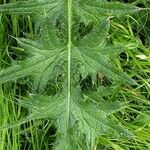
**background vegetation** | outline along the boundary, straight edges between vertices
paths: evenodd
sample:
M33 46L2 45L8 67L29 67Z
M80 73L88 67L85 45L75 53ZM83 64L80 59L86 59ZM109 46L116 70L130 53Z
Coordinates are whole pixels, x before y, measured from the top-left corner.
M128 74L137 81L138 85L122 87L118 85L114 94L109 96L113 99L120 99L125 102L129 102L129 107L115 114L115 115L127 129L129 129L135 134L135 138L130 140L128 139L117 139L106 135L98 137L95 145L95 149L104 150L112 150L110 149L119 150L150 150L150 27L149 29L150 21L150 14L148 10L140 13L129 16L126 18L116 18L111 22L111 27L107 41L115 45L118 44L127 46L126 51L121 53L115 63L120 69L122 67ZM0 150L47 150L51 149L57 135L57 130L52 121L48 119L41 119L32 121L31 121L16 127L0 130ZM0 68L8 67L17 60L24 59L25 55L22 49L18 45L13 37L25 37L27 36L34 37L33 20L31 16L4 15L0 13ZM21 98L26 98L29 96L31 89L30 81L24 78L18 81L6 83L0 86L0 126L4 126L8 124L12 124L25 117L28 112L28 110L18 105L17 100ZM150 7L150 0L119 0L120 2L127 3L133 3L139 7L148 8ZM82 82L82 86L84 90L92 90L92 85L89 77ZM105 76L101 75L97 76L99 80L97 86L100 84L104 85L109 84ZM54 84L50 84L51 92L50 94L48 88L45 92L50 95L60 89ZM16 0L1 0L0 3L3 4L13 2Z

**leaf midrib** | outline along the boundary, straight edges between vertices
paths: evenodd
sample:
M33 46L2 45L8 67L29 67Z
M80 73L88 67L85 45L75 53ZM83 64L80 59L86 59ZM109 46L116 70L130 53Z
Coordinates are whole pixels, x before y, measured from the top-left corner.
M65 134L66 134L65 136L67 140L67 133L69 128L70 116L70 111L71 95L71 51L72 45L71 38L72 34L71 32L72 16L72 0L68 0L67 2L68 16L68 50L67 48L68 52L68 64L67 79L67 94L66 109L66 130ZM68 149L67 144L66 146L66 150Z

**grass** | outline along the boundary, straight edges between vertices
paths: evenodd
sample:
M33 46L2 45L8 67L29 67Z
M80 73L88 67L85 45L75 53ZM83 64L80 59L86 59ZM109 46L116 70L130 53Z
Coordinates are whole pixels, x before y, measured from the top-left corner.
M150 34L149 23L150 21L149 12L144 13L142 14L133 16L129 16L127 20L124 20L116 18L111 25L110 35L108 40L114 44L118 44L127 45L127 50L119 55L117 60L114 61L119 68L123 68L130 76L136 80L138 84L135 86L130 86L122 87L118 85L114 93L110 95L110 99L119 99L125 102L129 102L129 106L123 110L115 114L115 115L122 123L126 128L132 130L135 137L131 140L113 138L105 135L97 138L95 145L94 150L98 149L103 150L103 149L110 150L112 149L117 150L150 150L150 78ZM50 150L56 137L56 129L53 125L52 121L48 119L44 119L42 120L38 120L30 121L20 126L9 129L0 130L0 150ZM24 58L22 54L22 49L17 45L12 37L24 37L28 32L28 36L34 37L34 31L32 27L33 19L29 16L25 17L21 16L5 15L0 14L0 68L8 66L17 59ZM16 82L0 85L0 126L4 126L8 124L12 124L23 118L29 112L17 104L17 99L22 97L27 98L30 92L30 82L26 82L26 78ZM137 0L135 3L148 8L150 4L148 0L143 1ZM88 80L85 81L83 86L89 85ZM105 78L103 76L100 82L104 82ZM57 87L54 86L54 92ZM6 3L4 1L0 3Z

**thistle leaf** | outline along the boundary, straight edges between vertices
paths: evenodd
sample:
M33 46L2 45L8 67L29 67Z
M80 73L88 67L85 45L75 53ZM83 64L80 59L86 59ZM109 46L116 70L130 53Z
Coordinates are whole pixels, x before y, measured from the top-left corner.
M100 23L93 28L92 31L79 40L77 41L77 45L80 47L95 47L100 45L100 46L106 41L106 37L107 37L110 25L110 21L109 18L107 18L101 21L100 22ZM93 39L94 36L94 41Z
M117 2L106 2L98 1L94 0L94 1L89 0L83 1L84 0L79 0L79 2L76 7L78 8L77 11L77 13L81 15L82 19L87 22L91 21L91 20L95 22L99 22L99 18L102 18L103 14L105 16L118 16L122 15L131 14L137 12L141 9L132 5L128 5L121 3Z
M64 96L61 93L55 96L49 96L35 95L31 96L30 100L19 100L19 104L29 109L30 115L29 113L30 118L35 119L45 118L50 117L50 118L55 120L55 122L58 127L62 139L57 143L55 144L57 150L61 145L61 148L65 149L66 147L74 150L74 146L77 146L77 141L74 139L77 139L75 132L79 132L81 134L86 134L86 139L87 147L89 150L93 147L95 140L97 136L105 134L118 137L126 137L126 136L130 137L132 136L130 132L126 130L121 126L117 120L110 118L111 115L119 110L123 109L125 106L125 104L117 102L101 101L97 103L91 102L90 100L91 98L87 95L82 95L82 93L76 89L75 90L72 86L71 98L70 115L69 123L70 121L69 127L67 131L65 129L66 124L65 120L64 120L66 116L65 115L67 110L65 105L67 97L65 96L66 91L63 92ZM76 144L73 144L72 139L73 139ZM86 98L86 102L84 102L85 97ZM72 134L72 130L76 130L73 132ZM96 99L92 101L97 101ZM121 135L119 134L121 131Z
M75 58L77 61L78 63L79 61L82 67L81 69L81 73L83 76L87 76L89 74L95 74L99 71L103 72L103 73L111 79L112 79L121 83L132 84L136 84L134 80L133 80L126 74L120 70L116 68L114 64L112 64L108 58L103 55L102 55L98 52L93 50L92 52L91 49L87 48L83 48L81 49L75 48L74 53Z
M33 1L25 1L19 2L21 1L14 3L2 5L0 5L0 11L1 13L14 14L21 14L40 13L44 14L45 13L48 11L49 11L57 6L62 1L54 0L48 1L44 0L40 1L36 0L31 0Z
M38 46L37 48L34 44L33 46L34 42L29 42L33 44L32 45L28 45L28 39L27 41L24 39L18 39L20 43L20 44L28 50L30 49L30 53L34 56L31 56L31 58L29 58L23 61L18 63L18 64L11 67L0 72L0 82L4 82L3 83L11 80L15 80L19 78L31 75L33 75L34 79L34 87L35 91L37 89L42 92L44 89L48 80L53 79L57 78L56 77L57 72L56 71L59 66L58 63L63 55L63 48L61 49L57 49L41 50L41 52ZM56 72L56 74L53 73Z
M108 46L106 40L110 25L110 17L111 15L115 16L134 13L141 9L131 5L127 5L120 3L107 2L104 0L89 0L85 1L81 0L69 0L65 1L61 0L57 1L52 0L46 1L45 0L39 1L35 0L2 5L0 5L0 13L15 14L35 14L35 23L36 39L16 38L18 43L28 55L26 59L15 64L10 67L0 71L0 82L12 81L22 77L32 76L33 82L33 91L37 90L30 98L29 100L20 100L19 104L29 109L29 115L26 121L29 119L34 119L49 118L54 120L57 127L58 134L61 134L57 138L54 148L59 150L62 149L66 150L83 149L81 145L78 143L79 139L83 139L80 142L85 144L86 149L92 150L95 142L95 138L102 135L114 136L118 138L123 136L128 138L133 135L121 125L119 121L115 118L114 113L123 109L127 104L115 101L111 102L103 99L104 95L97 92L97 98L93 97L89 94L83 94L80 85L80 75L83 80L87 75L96 76L99 71L116 83L116 81L125 84L135 84L135 81L130 78L126 73L116 67L111 61L110 57L113 52L118 53L123 49L110 45ZM58 77L62 77L62 89L54 95L42 95L42 93L47 84L47 82L55 79L56 84L58 81ZM77 29L73 28L75 22L86 24L91 22L93 26L90 32L78 37L78 35L74 34L79 32L79 28L75 26Z

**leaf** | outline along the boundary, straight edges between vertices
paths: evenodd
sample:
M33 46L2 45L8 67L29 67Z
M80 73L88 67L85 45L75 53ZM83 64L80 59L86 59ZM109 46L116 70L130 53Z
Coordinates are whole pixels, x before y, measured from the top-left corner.
M99 18L102 18L103 15L108 16L116 16L130 14L137 12L141 9L132 5L127 5L122 3L116 2L108 2L98 1L94 0L94 1L89 0L83 1L84 0L79 0L79 4L78 2L76 6L78 8L77 11L77 13L81 15L82 19L87 22L91 21L91 20L95 22L99 22Z
M47 117L51 118L51 117L55 119L56 117L57 119L58 114L63 112L64 110L63 104L64 105L62 96L61 95L59 96L49 96L51 97L39 95L38 94L36 95L32 95L30 99L28 100L20 100L18 101L21 106L28 108L30 113L29 116L32 116L32 119L47 118Z
M100 46L106 41L106 37L107 37L110 25L110 21L109 18L105 18L107 19L104 19L97 25L93 28L91 32L86 35L74 44L77 45L79 47L95 47L100 45ZM93 39L94 36L94 41Z
M12 3L8 4L0 5L0 13L11 14L24 15L31 14L35 23L36 28L37 28L42 24L46 17L50 19L47 20L53 19L54 20L58 17L60 12L62 12L62 8L64 7L64 3L63 0L49 0L51 1L43 0L29 0L27 1L19 1L15 3Z
M120 54L120 53L125 51L125 47L121 46L116 46L108 45L106 46L101 46L101 48L98 47L101 54L103 55L110 56L116 53L116 54Z
M40 1L36 0L31 0L33 1L21 1L14 3L2 5L0 5L0 11L1 13L14 14L24 14L37 13L41 13L43 14L49 11L54 8L58 5L59 5L60 1L56 0L58 1L54 0L48 1L44 0Z
M49 117L52 119L56 120L55 122L58 126L59 131L61 131L61 135L62 139L59 141L56 149L61 146L63 148L65 148L68 144L68 149L73 149L73 145L68 140L72 138L72 136L74 137L74 143L78 142L75 139L78 138L73 135L75 131L71 134L72 130L76 130L76 132L80 132L80 134L86 134L86 140L87 145L89 148L87 149L92 149L93 145L94 145L95 139L97 136L105 134L110 135L114 137L120 137L120 130L122 133L121 137L122 136L132 136L129 131L125 130L119 123L117 120L113 119L113 120L108 117L113 114L115 112L124 108L126 106L122 103L117 102L101 101L97 104L95 103L90 101L91 97L90 99L87 94L83 96L81 92L77 90L72 87L71 97L70 116L69 118L70 122L68 130L66 132L65 129L66 123L64 119L65 119L66 107L66 98L67 100L66 94L65 96L66 91L63 92L63 96L62 93L55 95L57 96L52 96L32 95L30 99L31 100L19 100L19 104L29 109L30 115L29 113L30 118L35 119L45 118ZM84 102L85 97L86 98L86 102ZM111 123L114 122L113 124ZM76 124L76 129L75 127ZM88 144L91 143L90 145Z
M81 73L84 77L88 75L89 74L95 74L99 71L100 71L110 78L121 83L132 84L136 84L134 80L131 79L128 75L124 73L120 70L115 67L114 64L112 64L108 58L101 54L97 52L91 51L91 49L85 48L87 49L82 48L82 49L75 48L75 52L74 56L76 56L75 59L82 64Z
M57 37L55 39L53 33L55 31L49 30L48 29L46 33L44 29L44 34L42 31L42 37L36 41L30 41L32 40L18 38L17 40L19 45L23 47L27 53L31 54L31 56L25 60L21 62L17 63L17 65L15 65L7 69L0 72L0 82L6 82L12 80L14 80L21 77L32 75L34 75L34 86L36 90L38 88L41 93L44 89L48 80L56 78L56 74L53 74L57 68L58 67L59 67L58 63L61 62L62 57L64 57L65 53L64 51L65 47L60 47L62 46L60 43L60 46ZM50 37L54 37L52 38L50 40ZM56 46L57 43L57 48ZM49 38L48 36L49 34Z
M106 41L110 25L110 15L116 16L120 15L133 13L141 9L133 6L120 3L109 3L104 0L85 1L81 0L73 1L74 0L62 1L64 0L57 1L51 0L47 1L44 0L40 1L29 1L13 3L13 4L0 5L0 13L27 14L31 13L35 15L35 29L37 37L34 39L28 39L18 38L16 39L18 43L28 55L26 59L15 64L8 68L4 69L0 72L0 82L12 81L22 77L31 76L33 79L33 91L35 91L29 100L20 100L19 104L29 109L29 115L26 119L34 119L49 118L54 120L59 134L56 141L54 148L59 150L62 149L67 150L78 149L78 148L82 149L81 145L85 145L85 149L92 150L96 139L98 136L107 135L118 138L123 136L128 138L133 136L130 132L123 127L113 114L118 111L125 108L126 104L116 101L112 102L103 99L103 94L93 98L91 95L83 94L79 85L80 75L82 79L88 75L95 76L100 71L112 80L116 84L117 82L125 84L135 84L135 81L131 79L128 75L114 65L109 57L110 57L113 52L119 53L121 49L111 45L108 46ZM58 77L62 77L62 89L53 96L41 95L48 82L55 79L56 84L58 81ZM90 23L93 25L92 30L81 36L72 33L77 33L79 28L77 26L73 26L75 22L86 24ZM82 142L86 144L78 144ZM77 28L75 32L73 30Z

